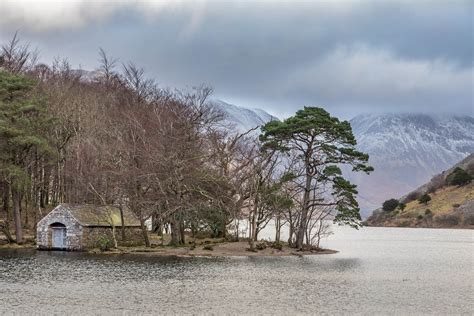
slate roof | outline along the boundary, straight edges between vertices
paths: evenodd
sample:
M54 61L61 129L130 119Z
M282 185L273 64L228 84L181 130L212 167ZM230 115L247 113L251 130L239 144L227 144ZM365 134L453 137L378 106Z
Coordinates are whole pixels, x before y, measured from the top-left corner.
M118 207L110 206L100 206L88 204L60 204L69 211L74 218L83 226L111 226L112 222L117 228L122 226L121 222L120 211ZM140 226L140 222L130 210L126 208L123 208L124 222L124 226Z

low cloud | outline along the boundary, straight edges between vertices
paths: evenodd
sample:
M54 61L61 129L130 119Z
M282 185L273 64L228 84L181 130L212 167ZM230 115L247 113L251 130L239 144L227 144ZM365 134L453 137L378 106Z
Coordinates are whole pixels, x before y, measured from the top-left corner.
M176 10L184 8L188 5L199 7L205 4L205 1L163 0L150 1L144 0L66 0L0 0L0 10L1 14L0 25L3 29L14 28L20 28L25 31L32 32L38 32L73 30L85 27L92 23L100 23L117 13L125 11L132 12L136 12L146 17L155 17L168 10ZM192 16L192 24L196 22L197 16Z
M90 0L44 1L0 0L0 39L6 40L18 29L22 38L40 49L42 58L47 62L56 56L68 57L75 67L80 65L86 69L93 69L97 63L97 49L102 47L113 56L124 62L131 60L140 65L163 86L187 87L204 83L214 87L217 97L245 106L262 107L280 116L287 116L303 105L321 105L338 115L348 118L360 112L375 111L453 112L473 115L473 81L474 51L472 41L472 13L474 2L468 0L436 1L387 0L347 1L202 1L141 0L95 1Z
M278 89L285 96L305 96L308 100L312 99L328 105L335 104L351 105L381 111L389 111L395 109L405 111L416 109L422 111L450 111L472 113L473 81L473 67L461 68L446 60L410 60L398 58L388 51L357 46L350 48L340 48L322 58L301 65L288 76L286 82Z

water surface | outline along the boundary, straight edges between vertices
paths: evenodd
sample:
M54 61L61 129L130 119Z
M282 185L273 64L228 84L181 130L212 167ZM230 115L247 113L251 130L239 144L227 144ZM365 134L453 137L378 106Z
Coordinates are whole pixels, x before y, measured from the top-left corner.
M33 314L43 313L92 314L155 314L159 313L184 314L237 314L316 314L355 313L366 314L472 314L474 310L474 231L462 230L391 228L365 228L359 231L336 227L335 234L323 242L323 246L338 250L337 254L300 257L255 257L187 258L146 257L135 255L104 256L78 253L0 250L0 314L12 313Z

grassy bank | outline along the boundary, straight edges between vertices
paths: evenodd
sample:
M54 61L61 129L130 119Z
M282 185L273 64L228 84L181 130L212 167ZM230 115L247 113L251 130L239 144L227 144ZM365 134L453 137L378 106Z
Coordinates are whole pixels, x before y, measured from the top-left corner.
M307 255L330 254L338 253L337 251L328 249L316 249L301 251L297 251L287 245L283 244L277 248L272 247L272 243L262 242L257 243L257 248L252 252L249 248L248 242L243 241L237 242L226 242L208 243L195 246L190 245L178 247L166 246L154 246L150 248L142 247L121 247L107 251L101 251L97 248L90 251L94 253L113 254L137 254L150 255L173 256L210 256L214 257L235 256L300 256Z

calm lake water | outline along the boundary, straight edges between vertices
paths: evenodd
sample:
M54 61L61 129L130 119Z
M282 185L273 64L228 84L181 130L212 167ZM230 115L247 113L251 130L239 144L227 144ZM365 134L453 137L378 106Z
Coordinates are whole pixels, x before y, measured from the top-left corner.
M474 314L474 231L464 230L419 229L401 228L364 228L359 231L336 227L334 235L324 241L323 246L341 251L337 254L302 257L286 257L168 258L131 256L101 256L76 253L21 251L0 251L0 314L63 314L286 314L450 314Z

